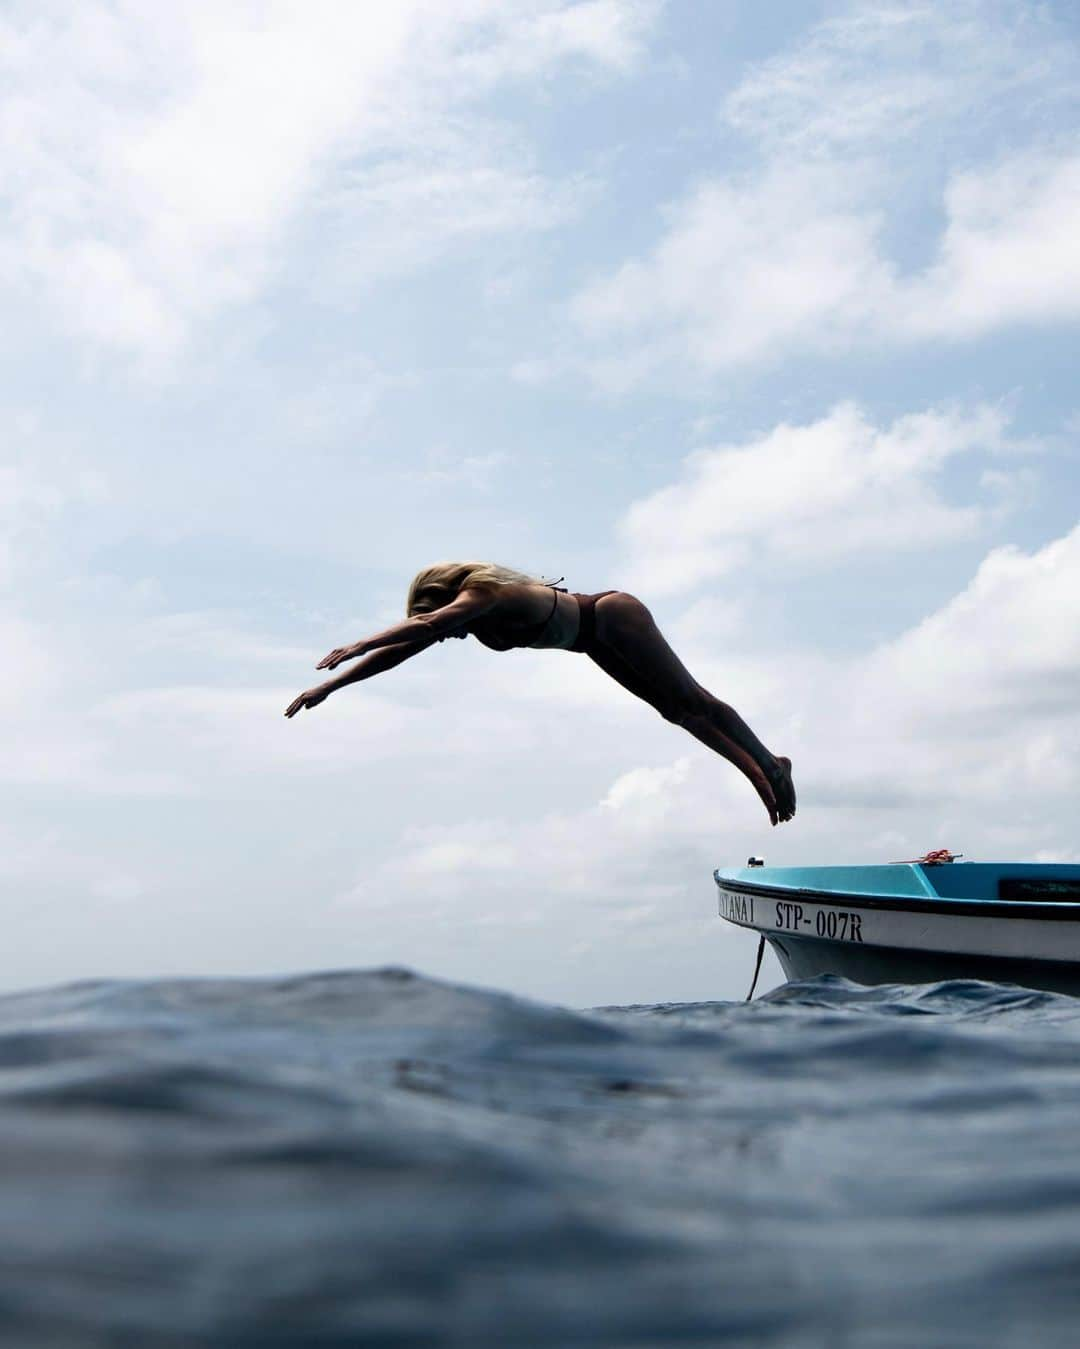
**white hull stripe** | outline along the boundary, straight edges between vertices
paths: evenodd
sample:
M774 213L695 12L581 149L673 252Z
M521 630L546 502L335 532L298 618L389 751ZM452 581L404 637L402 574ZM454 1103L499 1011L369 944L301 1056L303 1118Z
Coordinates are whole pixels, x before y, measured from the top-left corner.
M858 946L875 946L965 955L979 955L1018 959L1080 961L1080 923L1056 916L1036 919L984 916L987 905L981 905L979 914L946 914L924 910L908 911L900 907L881 907L841 897L820 903L794 891L789 896L757 894L724 885L719 888L719 912L727 921L773 936L840 942Z

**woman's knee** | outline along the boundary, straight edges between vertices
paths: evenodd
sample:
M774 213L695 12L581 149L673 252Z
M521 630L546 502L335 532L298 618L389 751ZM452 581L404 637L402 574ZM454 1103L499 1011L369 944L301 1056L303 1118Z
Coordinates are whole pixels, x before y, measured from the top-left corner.
M689 723L708 717L708 710L704 703L692 693L673 693L668 697L657 701L657 709L665 720L675 725L686 728Z

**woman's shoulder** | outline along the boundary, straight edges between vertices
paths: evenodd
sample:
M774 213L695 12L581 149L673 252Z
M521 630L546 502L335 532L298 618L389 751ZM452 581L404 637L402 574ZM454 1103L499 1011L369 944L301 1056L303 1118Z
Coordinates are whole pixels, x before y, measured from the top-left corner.
M545 588L537 584L525 582L497 582L480 580L465 587L460 593L481 596L490 601L495 601L499 607L516 606L523 602L527 602L537 594L543 592Z
M488 612L493 619L514 624L532 624L547 616L551 603L551 588L538 583L524 582L480 582L475 586L470 585L462 594L474 594L485 602Z

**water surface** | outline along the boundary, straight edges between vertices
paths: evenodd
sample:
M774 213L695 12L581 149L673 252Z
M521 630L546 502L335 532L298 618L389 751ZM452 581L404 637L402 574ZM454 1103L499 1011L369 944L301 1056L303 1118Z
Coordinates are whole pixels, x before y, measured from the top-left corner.
M956 1346L1077 1344L1080 1307L1080 1000L978 982L867 989L830 977L787 987L751 1004L710 1003L573 1011L388 970L257 980L88 983L0 998L0 1328L12 1346L268 1346L581 1345Z

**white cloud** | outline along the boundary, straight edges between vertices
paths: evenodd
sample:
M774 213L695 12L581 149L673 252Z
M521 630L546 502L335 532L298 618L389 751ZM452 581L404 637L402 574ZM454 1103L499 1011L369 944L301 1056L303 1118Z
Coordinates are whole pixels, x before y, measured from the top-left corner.
M906 728L931 740L942 733L959 739L1024 740L1041 754L1044 748L1075 763L1075 737L1080 724L1080 525L1067 535L1030 554L1009 545L989 553L970 584L943 608L872 656L859 673L880 700L903 705ZM1037 743L1037 732L1070 725L1071 733Z
M69 12L16 3L0 21L0 144L6 168L0 284L31 302L43 295L69 330L96 343L164 359L182 343L194 323L257 294L276 271L285 234L309 206L335 199L337 172L360 156L379 157L353 172L354 227L369 226L383 245L408 224L409 248L429 255L445 240L473 233L540 227L562 218L571 203L533 174L485 152L500 140L475 116L454 136L451 105L476 98L504 78L526 78L572 58L621 72L636 59L654 7L630 0L596 0L576 5L554 0L521 0L509 8L481 0L448 10L427 0L406 0L391 6L350 6L327 0L304 4L195 3L152 12L127 0L117 5L91 4ZM449 136L459 148L440 161L430 150Z
M596 69L625 72L633 68L644 55L645 43L661 6L661 0L584 0L580 3L562 6L546 5L533 6L533 12L506 10L492 40L466 54L461 61L461 74L471 83L492 84L526 75L537 69L569 58L593 64Z
M329 216L337 240L330 260L334 286L353 286L426 265L455 244L479 237L547 230L564 223L576 213L589 187L585 184L552 182L538 173L519 167L530 158L524 148L495 147L483 133L452 138L455 143L426 148L408 159L345 171L330 193L322 194L322 208Z
M1078 127L1075 89L1080 75L1078 51L1048 24L960 1L945 5L861 4L817 29L803 45L760 66L726 99L726 113L733 126L760 142L753 170L703 177L667 210L662 236L650 251L584 286L571 304L571 316L600 348L588 364L599 383L621 388L657 369L711 371L779 359L794 349L834 353L859 345L977 337L1014 322L1037 323L1080 318L1080 160L1071 137L1046 136L1051 110L1061 133ZM888 241L912 199L940 198L944 224L925 265L907 273L889 252ZM994 135L977 136L996 116L1003 125Z
M795 748L800 790L799 847L804 860L886 860L921 855L930 847L949 846L973 859L1005 861L1074 851L1075 816L1080 783L1080 525L1067 535L1030 554L1014 548L994 549L965 588L915 627L865 655L815 668L814 663L792 660L800 679L788 687L787 697L806 711ZM788 834L771 845L775 860L799 857Z
M904 277L885 253L881 240L883 214L864 191L865 181L837 165L795 166L776 164L747 181L707 181L669 212L669 227L651 255L585 287L574 300L571 313L585 333L621 354L594 368L605 383L617 383L622 352L629 352L626 381L645 368L690 363L706 371L778 359L795 348L837 353L856 343L900 344L919 340L973 338L1012 323L1039 323L1080 318L1080 155L1039 151L954 175L944 191L945 225L932 261L923 270Z
M456 456L441 449L428 452L424 466L407 472L406 476L421 486L440 487L456 483L465 484L476 492L490 493L497 477L510 461L510 456L500 451L493 451L487 454Z
M1080 154L1036 154L1016 157L982 171L960 173L949 183L945 201L947 221L936 260L924 274L900 286L891 302L892 320L901 334L917 338L924 336L972 337L1011 322L1032 323L1080 317ZM878 324L887 331L891 316L882 314Z
M977 505L954 505L941 493L937 479L949 459L966 452L1003 448L1005 422L1000 410L985 406L971 412L933 411L902 417L886 428L874 428L854 404L841 404L818 422L803 426L781 425L756 441L693 452L685 461L678 481L631 505L620 528L633 573L655 593L676 593L747 564L796 559L802 568L827 566L842 558L875 552L904 551L971 534L981 521Z
M128 740L138 743L140 759L154 746L154 756L172 766L178 779L207 791L225 775L247 777L262 771L319 770L408 753L410 716L405 708L366 690L363 697L335 699L333 716L308 712L300 734L298 725L284 720L283 709L295 694L293 690L208 685L149 688L116 695L95 708L94 720L111 731L109 738L118 749Z
M381 879L384 883L393 880L426 884L436 880L443 885L456 883L471 886L477 876L495 872L506 876L519 862L519 852L503 831L489 821L472 824L465 822L450 829L438 827L406 834L399 856L384 866Z
M585 981L595 1001L659 997L680 971L701 962L684 983L685 996L708 996L726 979L741 980L751 958L744 943L719 930L710 893L709 868L713 848L743 848L735 833L751 828L754 841L767 826L758 800L729 766L702 753L693 758L631 769L614 782L601 799L577 812L560 809L495 819L464 818L404 832L381 865L367 870L336 902L353 925L365 933L375 959L405 940L425 967L451 969L474 979L490 979L493 968L517 989L571 998Z
M10 464L0 464L0 512L13 515L24 510L39 509L49 511L59 506L64 498L55 485L44 483L34 478L24 467Z
M319 155L331 149L374 95L376 79L402 49L414 11L408 5L346 22L338 6L270 6L260 14L248 6L216 7L201 3L150 15L136 6L92 7L35 20L27 6L7 18L3 140L21 190L10 209L8 241L0 273L41 285L74 330L107 344L166 351L182 338L187 323L229 301L245 298L258 286L270 262L273 239L311 180Z
M801 42L757 65L724 100L726 120L770 151L800 157L831 157L888 145L890 151L931 123L937 126L986 121L992 112L1024 95L1045 103L1074 98L1078 56L1038 8L974 0L935 0L931 3L873 2L855 3L815 27Z
M75 462L70 453L49 445L47 451L40 436L37 420L28 414L8 413L0 419L0 589L29 564L30 558L47 539L47 527L67 507L99 501L108 495L105 477L98 471Z
M816 168L789 168L785 165L746 185L720 180L707 181L670 212L667 231L649 259L626 264L610 277L591 284L574 301L571 312L587 333L599 337L627 335L653 343L655 360L685 360L712 369L776 357L794 343L826 345L862 326L890 292L891 278L876 246L877 219L852 208L833 173Z
M670 790L686 781L691 763L688 758L681 758L672 764L658 767L640 767L624 773L614 782L601 802L601 808L614 811L650 809L663 805L665 796Z
M45 689L55 655L47 646L40 629L27 621L13 615L0 615L0 648L4 653L4 677L0 684L0 716L11 717L11 730L17 729L23 708Z

